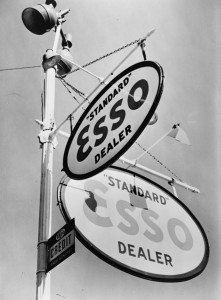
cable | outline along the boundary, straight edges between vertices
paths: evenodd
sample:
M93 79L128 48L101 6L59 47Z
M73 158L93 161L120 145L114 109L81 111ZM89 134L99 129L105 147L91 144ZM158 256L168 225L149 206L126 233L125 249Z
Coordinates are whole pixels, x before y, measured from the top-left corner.
M23 69L38 68L42 66L40 65L36 66L22 67L12 68L0 69L0 72L5 71L19 70Z
M136 43L137 43L141 40L139 39L136 40L125 45L115 50L100 57L90 62L89 62L82 66L82 68L84 68L101 60L105 58L122 50L135 44ZM75 72L81 69L77 68L73 70L69 73L71 73Z
M146 150L142 145L137 142L134 142L144 151L158 163L168 171L171 175L175 176L175 178L182 182L184 181L179 177L171 170L164 164L152 154L150 152L146 152Z
M137 43L141 40L139 39L136 40L125 45L115 50L100 57L82 66L83 68L90 65L103 59L124 49ZM38 66L21 67L14 68L10 68L0 69L0 72L4 71L8 71L17 70L33 68L38 68L42 66L40 65L36 65ZM71 73L75 72L79 70L79 68L73 70L69 73Z

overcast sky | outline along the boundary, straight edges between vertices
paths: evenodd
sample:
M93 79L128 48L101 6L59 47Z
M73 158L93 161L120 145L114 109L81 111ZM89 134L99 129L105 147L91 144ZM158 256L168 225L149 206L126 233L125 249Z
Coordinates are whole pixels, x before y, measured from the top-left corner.
M193 146L186 146L169 138L164 139L151 153L167 167L167 169L148 155L143 156L139 163L171 177L169 169L181 179L200 190L201 194L194 194L178 187L177 192L180 200L191 210L203 227L210 243L210 256L208 264L203 273L191 280L179 283L163 283L145 280L128 274L109 265L97 257L76 240L76 253L52 270L51 299L128 299L168 299L217 300L220 294L220 197L220 120L220 27L221 1L197 0L82 0L58 0L57 10L70 8L71 12L67 16L62 30L73 35L73 45L71 52L76 62L82 65L138 39L144 36L152 27L157 29L146 43L146 52L148 60L157 61L163 68L165 75L165 87L157 110L158 121L155 125L147 127L137 141L145 148L150 146L176 123L181 123ZM41 118L41 100L42 78L40 65L45 51L53 46L54 32L39 36L30 33L22 23L21 16L23 9L39 2L26 0L12 1L1 0L0 9L1 24L0 31L1 42L0 83L1 106L0 113L0 128L1 147L0 164L1 168L0 179L1 210L0 215L1 228L0 233L1 242L0 251L0 294L2 300L25 299L35 299L36 283L37 244L41 154L37 137L40 128L33 120ZM52 221L52 234L66 223L57 206L57 187L64 173L61 171L64 151L67 140L59 135L54 157L54 175ZM78 105L59 80L56 80L56 97L55 116L57 125L65 119ZM123 50L87 68L102 77L106 76L111 70L132 48ZM76 72L66 77L67 81L87 95L98 83L96 79L80 72ZM122 67L122 70L143 59L141 51L137 51ZM124 156L131 160L143 152L135 143ZM158 179L151 177L155 181L171 191L171 187L163 183ZM26 67L33 67L29 69L3 71L3 69ZM62 129L69 133L69 123Z

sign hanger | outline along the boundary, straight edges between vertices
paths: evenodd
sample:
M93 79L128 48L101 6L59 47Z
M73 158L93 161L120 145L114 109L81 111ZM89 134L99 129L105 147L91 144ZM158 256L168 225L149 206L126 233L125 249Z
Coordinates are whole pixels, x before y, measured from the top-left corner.
M86 98L77 108L73 110L71 114L67 116L65 120L58 125L51 135L51 140L53 140L53 139L64 124L69 120L70 116L78 112L86 102L89 102L89 99L92 97L102 84L106 83L106 82L110 77L114 75L114 74L125 61L140 47L140 43L141 41L143 42L149 38L155 31L157 29L152 29L142 38L141 38L137 44L117 66L96 86ZM84 68L83 68L84 70L86 69Z

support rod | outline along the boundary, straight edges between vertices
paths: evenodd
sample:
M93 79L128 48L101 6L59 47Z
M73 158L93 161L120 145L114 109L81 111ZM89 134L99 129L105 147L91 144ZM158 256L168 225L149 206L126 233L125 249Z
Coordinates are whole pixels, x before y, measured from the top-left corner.
M132 161L127 159L122 156L118 160L125 164L126 164L131 167L135 167L139 170L146 172L154 176L167 181L167 182L173 186L175 184L187 190L191 191L195 193L200 193L200 190L196 188L191 186L186 183L170 177L153 170L146 167L142 165L136 163L136 159ZM69 136L71 135L63 131L59 130L58 133L59 134L64 137L67 138L71 137ZM177 195L176 193L175 195Z
M146 172L154 176L167 181L169 183L172 181L175 186L175 184L187 190L189 190L195 193L200 193L199 189L196 188L191 186L186 183L170 177L162 174L158 172L143 166L144 165L137 164L135 160L131 161L127 159L122 156L122 157L119 158L119 161L128 165L131 167L135 167L139 170Z
M93 73L85 68L82 67L76 63L71 60L68 59L64 57L60 54L60 55L63 60L68 62L73 65L77 67L81 70L96 78L101 82L102 80L102 78Z

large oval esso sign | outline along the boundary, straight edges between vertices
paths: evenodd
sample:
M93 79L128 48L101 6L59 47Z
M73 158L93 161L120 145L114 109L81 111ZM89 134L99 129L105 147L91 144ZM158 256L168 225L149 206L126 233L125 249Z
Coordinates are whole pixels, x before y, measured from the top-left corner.
M154 62L148 61L143 61L132 66L125 70L112 80L95 98L87 108L75 126L67 143L64 154L63 164L64 170L69 177L73 179L86 179L96 174L105 169L116 161L135 141L150 121L159 103L163 88L163 71L160 65Z
M102 259L114 266L133 275L147 279L159 281L172 282L188 280L200 274L204 269L208 261L209 253L208 241L203 229L197 220L184 204L177 199L174 195L155 183L137 174L115 167L111 167L87 180L73 180L65 176L61 181L58 190L58 196L61 210L66 221L75 218L76 226L76 234L78 238L85 246Z

